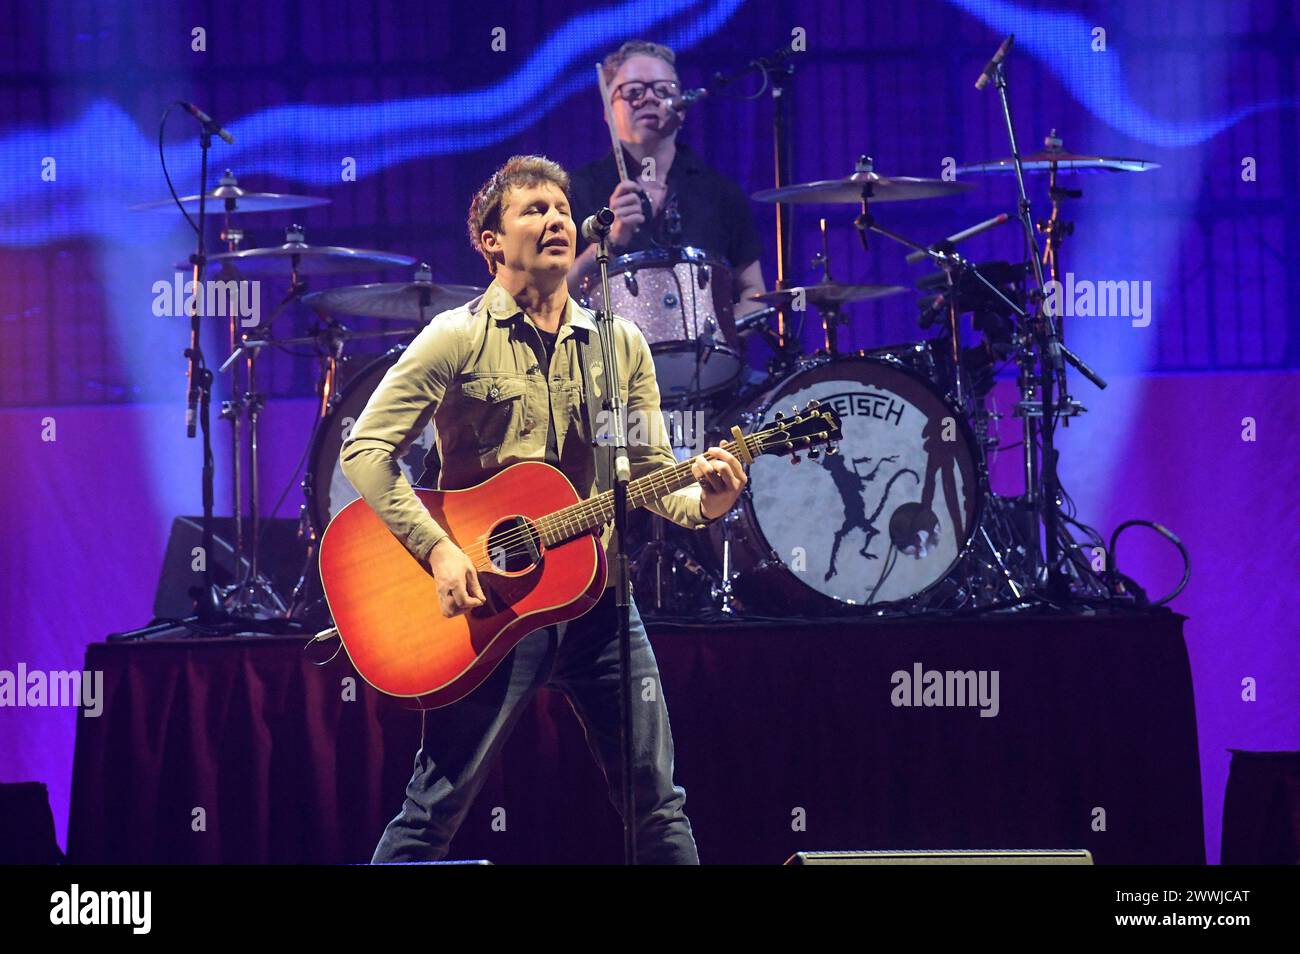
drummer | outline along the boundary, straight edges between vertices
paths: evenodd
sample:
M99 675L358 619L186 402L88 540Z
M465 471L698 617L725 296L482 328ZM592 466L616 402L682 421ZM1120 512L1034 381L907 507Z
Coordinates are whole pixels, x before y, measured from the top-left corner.
M749 298L765 290L760 258L761 246L747 197L737 184L710 167L687 145L677 141L684 117L664 101L681 93L673 50L659 44L638 40L626 42L603 60L603 72L610 96L613 122L631 182L620 182L613 152L572 172L570 195L573 219L577 224L606 204L617 215L609 236L611 255L670 247L692 247L724 256L732 265L738 317L765 307ZM576 296L580 278L596 269L595 250L578 234L578 256L568 278Z

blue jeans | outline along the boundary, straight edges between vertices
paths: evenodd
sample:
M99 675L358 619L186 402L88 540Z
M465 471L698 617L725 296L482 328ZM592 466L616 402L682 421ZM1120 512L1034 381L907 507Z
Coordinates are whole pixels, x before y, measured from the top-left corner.
M564 693L585 729L587 742L610 787L610 797L621 815L621 783L619 650L613 589L607 589L597 605L582 618L533 632L522 640L485 682L457 704L423 713L422 741L401 813L388 824L373 855L372 863L442 860L482 785L493 760L539 688L557 689ZM685 790L673 782L674 746L656 660L635 604L631 608L631 657L633 677L633 769L639 863L699 864L698 856L689 821L684 812Z

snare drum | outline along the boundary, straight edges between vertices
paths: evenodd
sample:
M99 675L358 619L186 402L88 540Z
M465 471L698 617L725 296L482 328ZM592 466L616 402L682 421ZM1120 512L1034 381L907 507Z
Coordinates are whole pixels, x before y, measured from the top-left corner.
M650 344L663 403L670 404L722 392L735 384L744 362L737 350L732 295L732 272L725 259L700 249L689 247L628 253L611 259L608 271L613 313L636 323ZM585 276L580 285L583 304L596 309L603 307L598 273Z

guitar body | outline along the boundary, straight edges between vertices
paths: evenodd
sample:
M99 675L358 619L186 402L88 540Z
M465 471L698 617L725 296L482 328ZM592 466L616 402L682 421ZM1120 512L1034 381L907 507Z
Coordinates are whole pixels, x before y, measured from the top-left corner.
M330 522L320 543L320 570L325 594L343 645L360 675L377 690L406 699L414 708L438 708L458 701L482 683L518 642L533 631L583 615L597 603L606 585L605 553L593 531L544 550L536 564L507 572L485 568L489 532L501 536L510 518L519 516L535 520L581 501L570 482L559 470L540 462L523 462L509 467L473 488L450 491L415 489L417 497L453 541L479 566L478 577L488 602L470 612L448 619L442 615L435 580L424 565L415 559L361 498L344 507Z

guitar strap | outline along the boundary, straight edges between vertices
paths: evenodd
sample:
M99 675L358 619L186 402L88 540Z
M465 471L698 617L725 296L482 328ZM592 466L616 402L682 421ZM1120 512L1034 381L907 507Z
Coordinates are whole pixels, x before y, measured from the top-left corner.
M608 420L607 397L610 393L607 371L604 365L598 329L597 332L575 333L573 337L576 342L583 382L584 406L594 457L597 494L603 492L612 486L610 476L611 455L606 426L598 434L597 423ZM590 309L581 308L595 323L599 321Z

